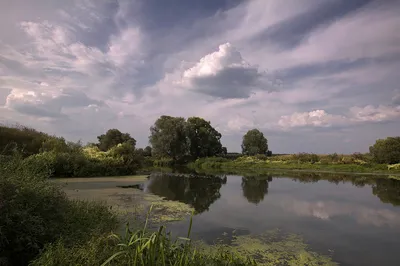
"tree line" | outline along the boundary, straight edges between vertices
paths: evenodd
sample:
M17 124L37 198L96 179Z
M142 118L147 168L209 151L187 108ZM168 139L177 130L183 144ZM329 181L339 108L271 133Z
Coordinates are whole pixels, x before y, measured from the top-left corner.
M144 148L136 148L136 140L128 133L123 133L117 129L110 129L104 134L97 136L98 143L90 143L84 147L95 147L101 152L106 152L121 156L124 162L134 161L138 162L142 157L167 158L175 162L183 163L206 157L219 157L234 158L241 155L255 156L254 155L272 156L272 152L268 148L268 140L259 129L251 129L242 136L241 154L228 153L227 148L221 144L221 134L212 126L210 122L200 117L190 117L186 119L182 117L175 117L163 115L157 119L150 128L149 145ZM60 152L68 152L76 150L83 146L79 143L68 142L63 138L53 136L25 127L12 127L0 126L0 155L8 155L17 150L25 157L38 153L51 151ZM369 154L375 163L388 164L395 164L400 162L400 137L389 137L385 139L379 139L369 149Z

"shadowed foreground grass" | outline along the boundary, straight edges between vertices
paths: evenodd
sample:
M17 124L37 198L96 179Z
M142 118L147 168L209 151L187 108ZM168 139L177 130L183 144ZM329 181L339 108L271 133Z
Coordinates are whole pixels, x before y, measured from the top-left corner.
M238 253L225 248L221 248L216 252L206 252L196 249L192 244L189 238L192 224L191 220L187 236L178 238L173 240L170 234L166 232L166 228L163 226L159 227L158 231L149 231L147 227L148 218L143 228L132 231L127 227L124 237L112 233L110 236L103 236L92 239L83 245L78 245L71 248L66 247L62 241L49 245L38 259L32 262L32 266L53 266L57 265L61 266L74 265L142 265L174 265L178 266L189 265L257 265L255 261L247 257L242 256Z

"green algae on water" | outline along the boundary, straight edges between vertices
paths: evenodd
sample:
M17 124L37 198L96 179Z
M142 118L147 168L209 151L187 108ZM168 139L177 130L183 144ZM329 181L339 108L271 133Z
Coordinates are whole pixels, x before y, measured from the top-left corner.
M307 265L338 265L333 262L329 256L324 256L310 250L308 246L299 235L291 234L284 235L278 230L273 230L257 236L250 235L234 236L232 243L232 248L242 255L254 257L260 265L294 265L298 266Z
M227 250L242 257L249 257L253 259L257 262L257 265L272 266L278 265L285 266L303 266L326 265L338 265L337 263L333 262L330 256L318 254L310 249L301 236L293 234L284 234L279 230L272 230L259 235L240 235L240 236L228 234L228 239L220 238L217 244L211 246L207 245L201 241L196 242L196 245L207 252L221 252L221 250Z

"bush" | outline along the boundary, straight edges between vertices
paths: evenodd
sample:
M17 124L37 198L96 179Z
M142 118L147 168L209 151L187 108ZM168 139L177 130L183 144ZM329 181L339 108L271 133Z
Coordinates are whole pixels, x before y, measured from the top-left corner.
M374 145L370 147L370 152L372 156L374 161L377 163L393 164L400 163L400 137L389 137L385 139L378 139Z
M307 163L307 162L311 163L315 163L319 161L319 156L317 154L299 153L300 154L296 154L293 156L295 160L296 160L300 163Z
M0 191L0 259L6 260L11 265L27 265L29 261L38 255L44 246L61 238L66 246L85 241L93 235L106 232L113 228L117 221L114 215L110 213L107 207L99 204L79 201L70 201L60 189L47 180L48 176L36 169L33 173L17 160L13 160L1 164Z

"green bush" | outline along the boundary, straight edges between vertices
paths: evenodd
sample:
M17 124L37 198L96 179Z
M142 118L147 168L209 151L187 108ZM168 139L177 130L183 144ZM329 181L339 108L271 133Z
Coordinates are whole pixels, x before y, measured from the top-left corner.
M27 265L29 261L38 255L45 245L53 242L61 238L66 247L76 243L82 243L92 236L109 231L116 225L116 219L106 206L94 202L70 201L60 189L48 181L48 175L36 169L32 172L23 165L17 160L12 160L5 163L1 162L0 191L0 260L6 261L11 265Z
M370 147L370 152L372 156L374 161L377 163L393 164L400 163L400 137L389 137L385 139L378 139L374 145Z
M293 155L293 159L298 161L300 163L307 163L307 162L311 163L315 163L319 161L320 159L318 155L316 154L302 153L298 153L300 154L295 154Z

